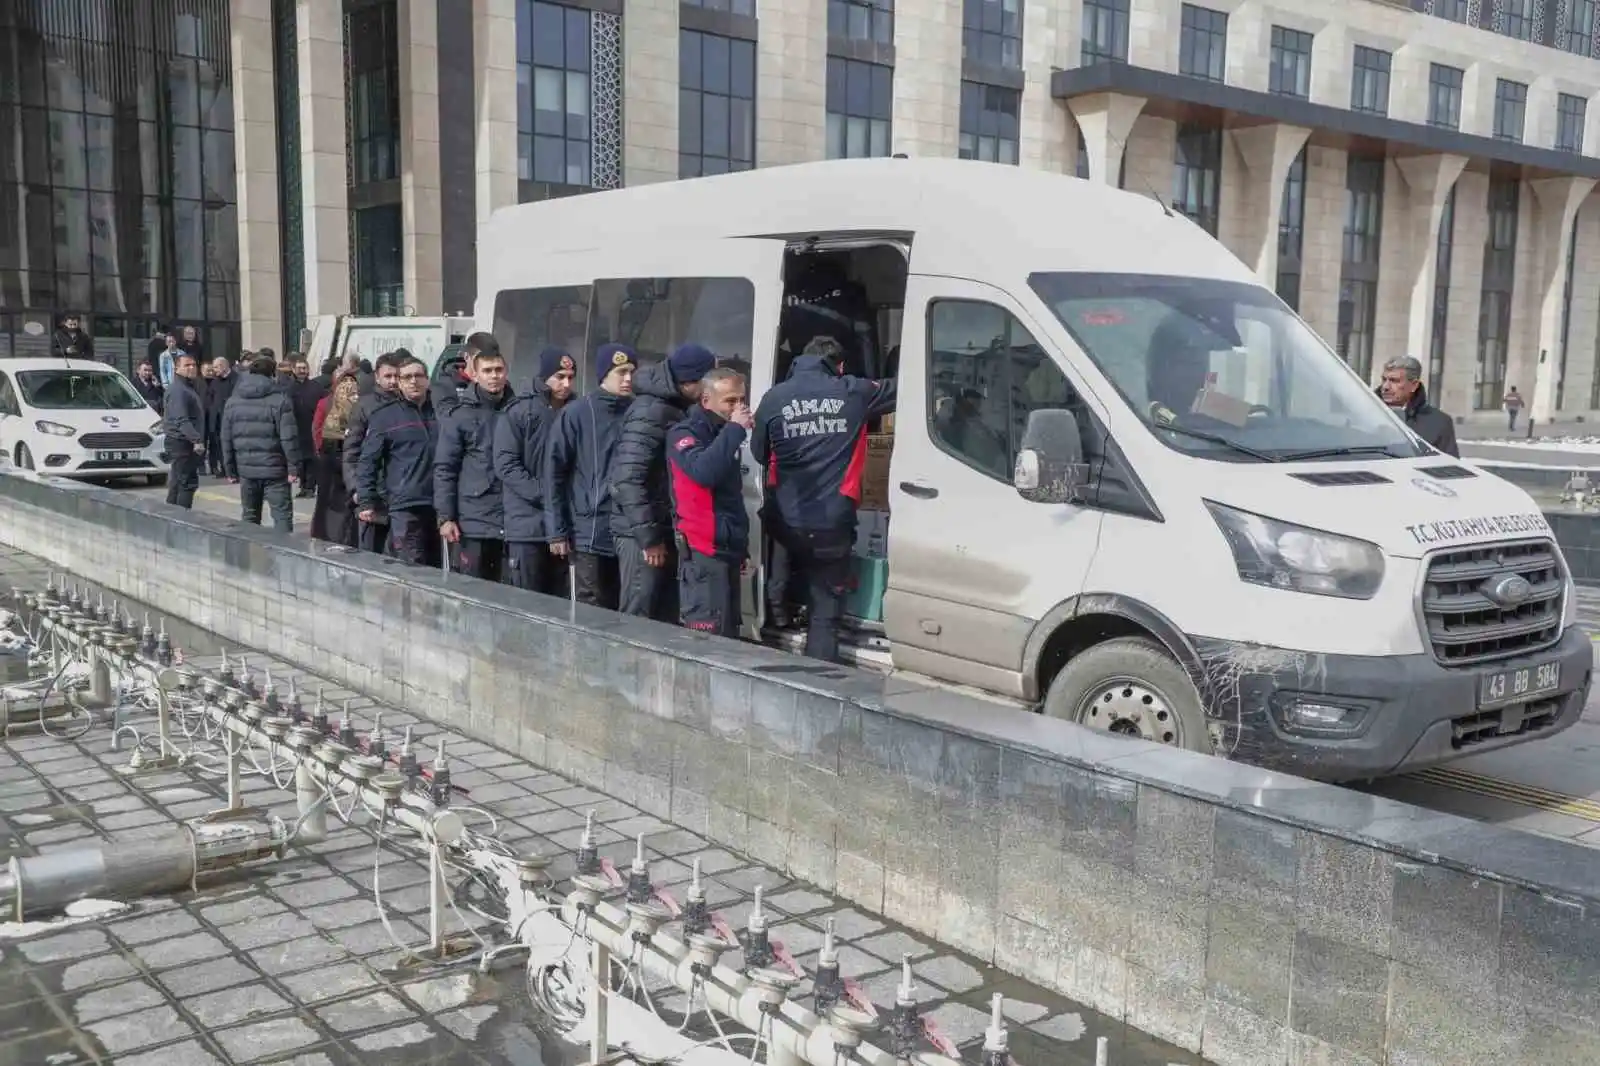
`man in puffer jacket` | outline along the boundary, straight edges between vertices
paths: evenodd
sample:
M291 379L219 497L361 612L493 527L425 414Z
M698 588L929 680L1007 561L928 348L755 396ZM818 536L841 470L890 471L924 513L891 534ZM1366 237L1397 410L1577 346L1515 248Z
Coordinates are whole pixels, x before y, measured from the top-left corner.
M532 391L509 404L496 424L494 452L495 471L501 480L505 527L507 581L515 587L553 595L567 595L565 565L549 551L545 520L545 466L551 429L571 397L576 363L566 351L551 346L540 353L539 367Z
M438 444L438 426L429 392L428 372L424 364L413 358L399 366L397 397L377 408L370 416L358 461L357 516L364 522L373 522L380 507L389 514L389 553L413 565L438 565L440 540L434 502L433 466Z
M631 347L608 343L597 350L596 359L600 388L565 408L551 434L546 463L546 520L551 554L569 560L574 594L579 601L615 610L618 603L618 570L610 524L609 478L614 449L623 418L630 402L637 358Z
M716 366L716 356L700 344L682 344L666 361L638 370L633 379L633 400L622 422L611 466L611 526L619 568L621 612L671 623L678 622L678 566L672 530L673 506L664 447L669 429L686 417L699 398L702 378Z
M264 500L270 506L276 531L292 532L293 518L291 484L296 482L301 460L299 434L289 396L276 384L276 363L264 355L251 362L248 375L235 387L222 412L220 431L225 476L240 485L241 518L247 523L260 525Z
M341 455L344 481L352 496L352 503L357 502L360 483L358 470L360 457L371 417L379 408L393 400L398 392L398 367L410 358L403 359L396 353L385 353L379 356L374 373L369 379L372 387L362 393L349 418ZM386 552L388 519L381 506L372 511L372 519L359 518L358 546L361 550L376 553Z
M441 540L452 549L454 567L461 573L491 581L501 580L505 532L501 482L494 469L493 450L496 423L513 396L507 385L507 367L496 340L490 333L478 332L469 337L465 353L473 382L452 409L441 415L434 471L434 493Z

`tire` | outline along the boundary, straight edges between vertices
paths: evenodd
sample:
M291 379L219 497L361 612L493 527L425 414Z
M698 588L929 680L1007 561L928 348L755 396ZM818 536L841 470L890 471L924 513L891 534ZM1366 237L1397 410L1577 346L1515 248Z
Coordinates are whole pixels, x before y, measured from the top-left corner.
M1156 641L1142 637L1121 637L1092 646L1069 660L1050 684L1042 709L1047 716L1068 720L1098 731L1141 737L1156 743L1209 754L1213 749L1208 720L1196 688L1184 668Z
M34 461L28 446L24 443L19 443L17 447L16 456L16 466L20 469L31 471L35 469Z
M153 474L146 477L147 483L150 487L158 487L165 486L168 482L169 474Z

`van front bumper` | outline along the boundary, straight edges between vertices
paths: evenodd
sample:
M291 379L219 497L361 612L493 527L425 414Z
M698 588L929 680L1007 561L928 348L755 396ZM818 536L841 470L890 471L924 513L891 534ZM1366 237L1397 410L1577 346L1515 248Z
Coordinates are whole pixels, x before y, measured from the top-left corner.
M1582 627L1571 626L1556 645L1536 653L1464 667L1445 668L1429 654L1377 657L1316 654L1200 637L1191 638L1199 658L1198 685L1222 753L1238 760L1327 781L1361 780L1406 772L1556 734L1575 724L1583 714L1593 676L1594 645ZM1554 662L1560 665L1560 686L1530 701L1479 710L1480 689L1485 676ZM1308 716L1325 722L1342 708L1351 722L1334 727L1308 724Z

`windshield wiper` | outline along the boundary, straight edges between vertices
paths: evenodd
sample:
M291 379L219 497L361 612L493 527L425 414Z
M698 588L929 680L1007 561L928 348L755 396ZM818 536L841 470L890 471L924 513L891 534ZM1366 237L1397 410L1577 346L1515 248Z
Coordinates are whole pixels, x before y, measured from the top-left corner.
M1239 453L1244 454L1265 462L1280 462L1280 458L1238 443L1224 436L1170 423L1162 424L1151 422L1152 428L1159 431L1167 431L1180 435L1221 445Z
M1294 461L1364 455L1380 454L1390 458L1402 458L1392 452L1393 445L1351 445L1287 453L1281 456L1281 461Z

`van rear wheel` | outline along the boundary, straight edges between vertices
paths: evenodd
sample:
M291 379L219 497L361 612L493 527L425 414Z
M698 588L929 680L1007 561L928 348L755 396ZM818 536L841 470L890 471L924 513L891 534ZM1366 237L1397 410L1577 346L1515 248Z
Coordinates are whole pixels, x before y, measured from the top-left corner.
M1122 637L1095 645L1074 656L1051 682L1042 710L1046 715L1075 722L1088 728L1113 734L1139 737L1157 743L1209 754L1213 747L1201 699L1186 671L1161 645L1144 637Z

